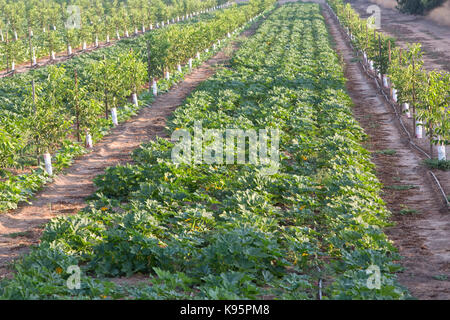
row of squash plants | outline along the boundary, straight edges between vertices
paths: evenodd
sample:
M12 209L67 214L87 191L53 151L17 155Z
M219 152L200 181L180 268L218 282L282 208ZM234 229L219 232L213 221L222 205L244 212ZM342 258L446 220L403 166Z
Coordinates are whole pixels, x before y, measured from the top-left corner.
M119 40L123 37L128 37L133 34L138 34L157 26L184 20L193 14L216 8L225 1L208 0L204 1L196 0L179 0L175 1L159 0L148 1L142 0L113 1L97 0L56 1L52 0L0 0L0 70L13 70L15 64L26 62L35 63L37 59L46 56L51 59L55 58L56 53L66 51L69 56L75 48L86 49L92 45L97 46L102 42L108 42L114 38Z
M407 48L403 49L395 45L395 39L386 35L372 27L374 23L373 18L361 19L359 15L349 4L345 4L342 0L328 0L328 3L338 18L341 25L345 27L350 35L352 43L363 55L365 60L373 71L383 80L384 86L392 88L392 99L402 106L402 110L412 122L413 131L411 135L421 139L423 129L430 140L430 154L433 158L433 144L438 146L438 160L446 161L446 154L445 145L450 145L450 73L438 70L427 71L424 67L423 54L420 43L409 44Z
M351 101L346 93L343 69L331 45L324 19L317 4L290 3L282 6L270 14L253 36L244 41L233 58L230 67L222 70L195 90L168 122L169 133L185 128L192 136L196 121L201 121L203 128L214 129L224 134L226 129L258 130L279 129L278 173L264 174L265 163L225 164L217 157L213 163L173 163L171 156L175 141L159 138L142 146L133 153L133 163L109 168L95 180L98 190L84 210L75 215L53 219L47 226L39 246L16 265L17 275L0 283L0 297L7 299L190 299L404 299L409 295L396 281L395 273L400 267L394 262L399 259L395 249L381 229L387 225L389 213L379 195L381 187L374 174L369 152L359 145L366 135L352 115ZM146 275L138 284L115 284L105 280L134 274ZM68 287L74 265L81 269L78 288ZM373 270L378 270L378 280L371 281ZM204 155L212 151L207 144L203 149ZM272 134L267 141L276 144Z
M42 158L56 152L55 161L66 168L70 163L72 158L85 151L82 141L86 141L86 146L100 139L113 124L115 115L121 120L135 114L140 105L153 99L154 93L144 92L140 103L137 97L145 83L159 79L159 90L167 90L171 84L181 79L184 73L189 71L189 66L180 67L198 52L196 62L212 54L204 51L212 45L217 48L216 41L227 36L229 32L241 26L261 11L260 1L249 4L237 6L202 16L201 21L186 23L156 30L141 37L125 40L114 46L76 57L60 65L43 68L9 78L2 78L2 94L0 98L0 142L1 156L0 169L3 177L0 181L0 210L12 209L16 207L18 202L26 199L49 178L40 167L30 173L16 175L16 168L28 168L41 165ZM179 65L172 77L161 79L165 70L171 70L175 61ZM187 39L190 46L180 45ZM128 103L132 95L134 104Z

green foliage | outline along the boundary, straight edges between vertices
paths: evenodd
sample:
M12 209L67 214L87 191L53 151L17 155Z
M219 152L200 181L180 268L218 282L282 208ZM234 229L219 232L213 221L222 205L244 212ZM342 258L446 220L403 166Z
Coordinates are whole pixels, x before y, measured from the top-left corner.
M64 116L65 95L68 85L68 80L65 74L65 69L62 67L50 67L47 80L36 91L46 94L38 94L35 100L30 118L30 124L32 124L31 135L31 140L34 141L37 149L44 152L52 152L56 149L60 142L67 134L72 123Z
M106 134L113 123L108 119L110 109L118 106L118 121L123 121L136 114L139 107L128 103L129 96L133 93L139 93L147 79L147 54L146 45L149 38L155 48L163 47L164 37L159 37L161 43L154 41L156 34L165 35L167 28L152 31L143 36L123 41L112 47L97 50L89 54L78 56L57 66L44 67L12 77L1 79L0 96L0 147L4 151L0 157L1 170L19 166L36 165L43 152L64 149L64 139L73 135L79 143L89 131L95 142ZM212 55L203 51L212 42L223 36L228 29L240 26L256 14L254 7L246 5L204 15L171 29L176 31L178 40L183 42L183 34L190 34L194 29L197 36L196 45L191 47L202 52L201 59L194 62L193 68ZM30 196L29 190L35 191L47 180L38 178L40 174L32 171L29 178L24 175L18 180L9 177L4 181L0 181L0 186L6 190L2 197L0 211L16 207L18 201L26 200L25 194ZM69 148L54 155L56 170L66 167L79 152L69 153ZM182 73L178 73L169 80L158 80L159 91L164 92L183 77L189 68L185 67ZM23 180L42 182L23 192L13 184ZM183 47L172 44L172 56L183 57L187 54ZM152 100L154 96L147 94L141 94L141 105ZM34 98L30 85L32 81L36 82ZM159 70L152 65L150 70ZM199 23L201 27L193 27Z
M86 209L76 215L54 219L46 226L41 243L25 261L16 265L19 271L15 277L0 282L0 297L33 298L77 297L92 298L104 295L134 299L257 299L267 297L286 299L316 299L318 278L325 279L323 293L326 299L403 299L409 295L396 281L395 274L400 268L395 263L399 258L392 244L382 232L389 215L379 194L382 187L374 175L369 153L360 146L364 133L353 117L351 107L338 57L330 45L324 20L317 4L287 4L272 13L252 37L244 41L232 61L230 69L223 69L196 89L168 122L168 129L189 128L200 118L205 128L279 128L281 133L279 172L269 176L262 173L261 165L249 164L221 165L217 164L174 164L171 159L172 142L160 138L144 145L133 153L133 165L113 167L96 179L98 189ZM74 264L83 266L83 290L69 293L59 278L49 274L61 265ZM93 279L138 274L146 274L150 279L136 286L117 286L109 290L104 283L94 283ZM381 272L379 289L369 289L367 267L377 265ZM44 269L37 275L32 263Z
M397 7L398 8L400 12L412 14L418 14L422 15L426 13L432 9L441 5L446 0L396 0L398 4Z
M450 111L448 107L450 102L450 76L449 72L426 71L423 66L423 54L420 43L408 44L407 50L395 47L395 40L375 31L373 37L367 26L368 21L360 18L359 14L348 4L344 4L343 0L328 0L328 2L339 18L342 25L348 28L353 37L352 41L358 49L367 54L368 59L373 60L378 71L389 76L393 87L397 90L398 104L408 103L412 110L413 128L416 124L415 120L420 120L424 126L431 143L445 145L450 142Z
M426 164L429 168L442 170L447 171L449 171L450 169L450 160L446 160L430 159L426 159L425 161L424 159L425 166Z
M52 51L59 52L65 51L70 43L73 49L81 47L84 41L89 45L94 44L96 38L100 41L106 41L107 36L113 36L118 32L123 36L127 30L130 35L137 29L141 31L143 26L148 30L151 24L165 20L179 17L224 3L222 0L206 0L156 1L135 0L115 1L104 0L90 1L80 0L70 1L50 0L46 1L34 0L6 0L0 2L0 29L3 35L3 39L0 43L0 71L11 66L13 60L17 63L29 62L31 58L30 46L35 49L36 57L50 56ZM65 25L71 21L70 16L67 10L69 5L75 5L80 8L81 16L81 27L69 28ZM32 37L29 30L33 30Z

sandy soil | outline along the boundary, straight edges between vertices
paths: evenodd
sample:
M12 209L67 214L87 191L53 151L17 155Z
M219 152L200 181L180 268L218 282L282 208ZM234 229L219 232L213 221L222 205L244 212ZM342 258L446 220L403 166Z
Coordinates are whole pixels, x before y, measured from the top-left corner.
M12 260L29 251L29 245L38 244L44 226L51 218L63 215L74 214L85 206L85 198L91 195L95 190L92 180L108 167L131 162L130 153L141 144L155 138L157 136L168 137L165 127L167 117L171 114L200 83L214 75L216 71L229 61L232 52L231 48L225 48L186 77L184 81L167 93L157 97L151 107L142 109L138 115L129 121L118 126L111 133L95 146L92 152L75 161L74 165L69 169L65 175L58 176L54 181L37 194L32 205L25 205L10 213L0 215L0 277L10 273L7 266ZM251 35L257 27L253 27L243 32L241 36L245 37ZM237 44L233 43L233 49L237 50Z
M385 186L383 197L393 214L392 219L395 225L387 230L387 234L399 249L400 253L404 258L401 263L406 269L398 275L400 283L409 289L412 295L420 299L450 299L450 281L438 280L439 276L445 275L450 276L450 221L448 211L444 209L442 202L435 190L426 169L421 164L422 158L409 147L406 137L400 129L399 124L391 108L385 101L375 85L363 72L358 62L335 21L327 10L323 11L336 45L336 49L346 62L345 73L348 80L347 89L354 103L354 114L370 137L365 146L369 150L374 152L373 161L376 165L376 173L378 177ZM387 155L375 152L388 149L395 150L395 155ZM408 186L409 184L415 188L404 190L396 190L394 186ZM409 209L410 213L400 214L401 210Z
M436 69L450 71L450 27L445 25L441 25L432 20L428 17L403 14L393 8L392 1L380 0L346 0L364 19L372 15L365 11L371 5L379 5L381 12L381 30L397 39L397 44L405 48L408 43L420 42L425 53L424 58L425 68L429 70Z

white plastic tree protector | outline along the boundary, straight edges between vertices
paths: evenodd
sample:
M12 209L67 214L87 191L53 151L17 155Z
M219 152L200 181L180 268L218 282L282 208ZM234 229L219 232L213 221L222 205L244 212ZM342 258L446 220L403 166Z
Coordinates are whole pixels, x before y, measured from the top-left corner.
M383 86L386 88L390 87L389 86L388 82L388 78L385 74L381 77L383 77Z
M200 59L200 53L198 51L196 55L197 59Z
M231 35L228 31L227 35L229 39L231 36Z
M108 33L106 37L106 42L109 43L110 43L110 37Z
M135 27L135 35L139 34L138 33L138 29L139 28Z
M372 60L369 60L369 67L372 72L374 69L374 65Z
M367 56L365 52L363 52L363 54L364 62L367 63Z
M116 35L117 40L120 40L120 35L118 31L117 30Z
M188 62L189 68L191 71L192 69L192 61L193 61L191 57Z
M170 79L170 72L168 71L166 71L165 75L165 79L168 80Z
M45 171L50 175L53 175L52 164L51 159L51 155L49 153L45 153L44 156Z
M146 31L146 29L144 25L142 25L142 33L145 33Z
M397 100L398 97L397 96L397 91L394 87L392 90L392 100L393 98L394 102L397 102L398 98Z
M128 30L125 30L125 35L128 39L129 36L129 34Z
M95 47L98 47L99 45L98 35L97 37L96 35L95 40Z
M179 64L178 63L177 68L178 72L181 73L182 71L181 65Z
M136 106L138 106L138 98L136 93L133 93L132 96L133 104Z
M55 53L53 50L51 53L52 60L55 60L56 59L55 54Z
M205 52L208 53L209 51L208 47L207 49L206 47Z
M158 93L157 82L154 80L152 85L153 93L154 96L157 96Z
M438 155L438 160L443 161L441 160L446 160L446 149L445 145L440 144L439 143L437 147ZM439 135L438 138L439 142L441 139L441 138Z
M12 61L12 65L11 68L13 72L15 69L15 61Z
M118 124L117 110L116 108L112 108L111 111L112 121L114 126L117 126Z
M82 50L86 50L87 49L87 45L86 41L83 41L83 43Z
M216 44L214 42L213 46L213 50L216 50Z
M422 122L420 120L416 120L416 124L415 133L417 139L419 139L423 138L423 129Z
M402 111L404 112L407 117L407 118L411 118L410 108L409 107L409 103L403 103L402 107Z
M87 133L86 136L86 147L88 148L92 148L93 146L92 137L90 133Z
M71 45L68 45L68 55L72 55L72 49Z
M35 48L33 48L33 54L32 58L33 62L33 65L36 65L37 64L37 60L35 50Z
M150 24L150 30L153 30L153 24Z

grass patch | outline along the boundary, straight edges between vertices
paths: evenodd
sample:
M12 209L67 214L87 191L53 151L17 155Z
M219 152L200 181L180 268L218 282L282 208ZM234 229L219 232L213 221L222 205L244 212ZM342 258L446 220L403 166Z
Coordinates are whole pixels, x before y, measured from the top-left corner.
M24 232L20 232L12 233L5 235L6 237L13 238L23 237L27 237L31 235L31 232L30 231L26 231Z
M380 150L374 151L375 154L390 155L394 155L396 154L396 150L390 149L383 149L385 150Z
M426 166L433 169L437 169L445 171L449 171L450 169L450 160L445 160L431 159L427 159L422 162L426 165Z
M418 189L419 187L415 185L393 185L389 186L385 186L385 189L394 190L403 190Z
M417 210L408 208L407 206L403 205L402 204L402 208L399 212L398 210L398 214L403 215L408 215L419 214L419 212Z
M446 281L448 280L448 276L444 274L440 275L437 275L433 276L433 279L441 281Z

